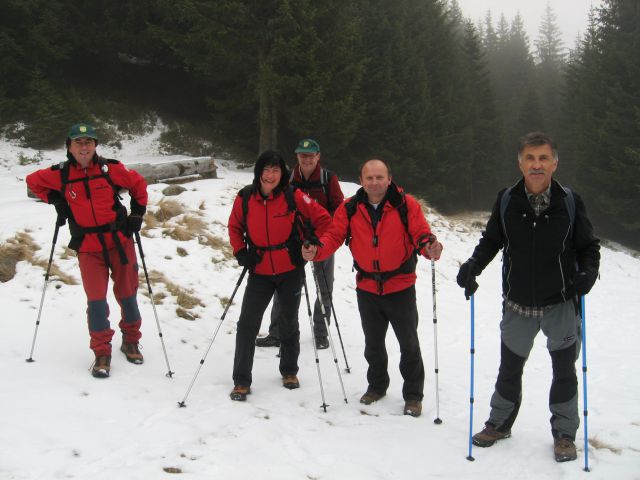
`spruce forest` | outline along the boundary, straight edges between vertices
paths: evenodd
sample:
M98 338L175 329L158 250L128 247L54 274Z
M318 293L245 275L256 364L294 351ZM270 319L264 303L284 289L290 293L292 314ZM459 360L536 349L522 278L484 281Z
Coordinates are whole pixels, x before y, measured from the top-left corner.
M465 18L455 0L139 0L133 3L95 0L3 0L0 4L0 126L4 137L37 149L61 146L70 123L92 121L104 132L103 141L117 142L115 130L134 132L151 111L170 127L175 149L191 154L207 140L221 139L252 154L272 147L291 153L298 139L311 136L322 145L323 163L346 180L356 180L359 163L374 154L390 161L398 183L446 213L490 209L498 191L518 179L516 149L518 137L529 131L544 130L559 143L560 164L555 177L581 194L600 235L637 248L640 244L640 9L638 0L606 0L591 11L588 28L574 45L563 45L553 9L549 4L535 38L529 38L520 15L509 19L490 11L481 23Z

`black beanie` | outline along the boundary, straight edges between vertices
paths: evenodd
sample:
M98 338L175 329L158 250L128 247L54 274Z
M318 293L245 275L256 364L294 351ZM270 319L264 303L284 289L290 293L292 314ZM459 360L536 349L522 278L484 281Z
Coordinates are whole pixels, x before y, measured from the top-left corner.
M281 180L278 186L274 190L274 194L283 191L289 183L289 172L283 156L280 152L276 151L268 150L260 154L254 166L254 179L253 184L256 189L259 189L261 176L265 167L270 166L279 166L282 172Z

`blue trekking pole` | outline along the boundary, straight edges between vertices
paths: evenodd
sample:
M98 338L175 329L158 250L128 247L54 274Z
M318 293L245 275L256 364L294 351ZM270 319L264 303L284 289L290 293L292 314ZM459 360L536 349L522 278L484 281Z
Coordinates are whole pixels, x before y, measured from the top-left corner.
M475 460L472 454L472 444L473 415L474 393L474 356L475 352L474 347L474 295L470 295L470 319L471 325L470 332L470 402L469 437L469 443L467 460L471 461Z
M583 390L583 400L584 432L584 456L585 460L584 471L589 472L588 461L588 427L587 422L588 414L587 391L587 374L586 347L586 331L585 308L585 297L584 294L581 298L581 307L582 351Z

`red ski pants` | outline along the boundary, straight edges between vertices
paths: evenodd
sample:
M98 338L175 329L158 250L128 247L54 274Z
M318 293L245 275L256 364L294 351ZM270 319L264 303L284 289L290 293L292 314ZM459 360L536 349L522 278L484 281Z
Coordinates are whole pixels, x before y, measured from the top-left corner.
M141 336L140 328L141 324L141 319L136 298L138 285L138 268L133 239L127 238L123 245L128 260L128 264L122 264L118 252L115 248L108 251L110 267L106 265L102 252L79 252L78 257L83 286L87 297L87 317L90 336L90 347L94 352L96 356L105 355L111 355L111 342L114 332L109 323L109 307L106 300L110 269L113 283L113 292L122 312L119 327L123 334L123 340L128 343L137 343Z

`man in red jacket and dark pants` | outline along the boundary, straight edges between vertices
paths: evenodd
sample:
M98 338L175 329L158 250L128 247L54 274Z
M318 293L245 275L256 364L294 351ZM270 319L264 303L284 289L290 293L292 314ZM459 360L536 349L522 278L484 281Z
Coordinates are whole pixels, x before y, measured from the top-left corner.
M63 226L68 218L72 238L68 247L77 251L82 280L88 301L87 314L90 337L90 347L96 356L91 371L95 378L107 378L110 374L112 330L108 319L109 309L106 299L110 271L114 283L113 291L121 309L120 329L123 335L121 349L130 363L143 364L143 357L139 350L141 318L137 304L138 268L132 235L140 230L147 203L146 181L137 172L129 170L118 161L105 159L96 154L98 138L92 125L82 123L71 126L66 143L68 161L51 167L39 170L27 176L26 181L29 188L41 199L55 206L58 213L58 225ZM131 199L131 212L128 216L126 208L120 204L118 194L119 189L128 189Z
M443 246L435 239L417 201L412 196L404 194L392 181L389 165L381 159L371 159L364 163L360 171L361 188L352 199L342 204L335 212L331 226L320 238L320 246L310 245L302 249L304 260L320 261L332 254L347 240L357 269L357 298L365 340L365 357L369 365L367 375L368 389L359 402L368 405L384 397L390 381L387 369L388 359L385 342L387 328L390 323L399 342L401 352L400 369L403 379L404 414L416 417L421 415L424 380L425 376L417 332L418 318L415 289L417 252L430 259L439 259Z
M295 150L297 162L290 176L290 185L300 189L322 206L332 215L344 199L337 175L323 168L320 164L321 153L319 143L312 139L302 139ZM320 304L322 300L328 323L330 318L334 277L334 256L332 255L314 265L321 294L321 299L317 298L314 305L313 319L314 339L317 349L325 349L329 347L328 334ZM265 347L280 346L279 334L280 308L277 294L276 293L271 314L271 319L268 336L256 338L256 346Z
M324 232L332 220L325 209L301 191L290 189L287 167L281 154L274 151L266 151L259 156L255 164L253 184L244 188L236 198L228 223L230 242L239 265L249 269L249 275L237 327L233 374L234 387L230 395L231 400L244 401L250 392L255 343L263 315L274 293L278 294L281 312L280 329L281 354L279 367L283 387L294 390L300 386L297 376L298 368L297 362L300 350L299 337L298 312L304 275L304 261L300 255L304 232L300 228L300 223L310 223L318 235Z

